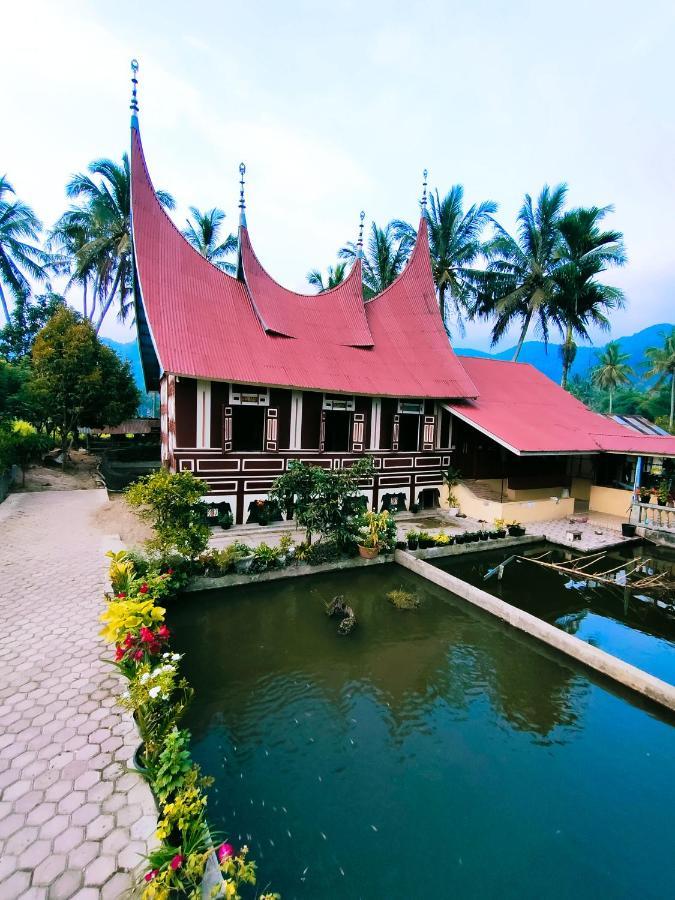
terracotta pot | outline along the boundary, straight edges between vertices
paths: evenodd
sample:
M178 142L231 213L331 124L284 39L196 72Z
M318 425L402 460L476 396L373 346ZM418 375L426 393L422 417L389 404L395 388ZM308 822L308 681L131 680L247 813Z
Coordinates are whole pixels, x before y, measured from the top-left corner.
M371 559L375 558L378 554L378 548L370 548L358 545L359 556L365 559Z

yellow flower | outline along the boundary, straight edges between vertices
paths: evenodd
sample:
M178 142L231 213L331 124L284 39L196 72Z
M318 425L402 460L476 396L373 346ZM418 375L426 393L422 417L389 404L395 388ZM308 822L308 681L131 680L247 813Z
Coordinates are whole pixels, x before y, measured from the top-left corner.
M106 626L100 633L103 638L111 643L118 643L122 641L128 632L132 632L143 626L152 626L164 620L166 610L162 607L155 606L153 599L129 598L115 598L109 602L106 610L101 614L100 619Z

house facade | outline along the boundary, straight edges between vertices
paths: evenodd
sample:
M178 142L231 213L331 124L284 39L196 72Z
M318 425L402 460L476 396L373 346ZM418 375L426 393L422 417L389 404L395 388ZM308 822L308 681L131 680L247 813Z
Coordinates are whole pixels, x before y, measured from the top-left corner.
M390 287L371 300L364 301L359 257L342 285L317 295L298 294L283 287L266 272L255 254L246 220L242 180L236 277L225 273L203 258L179 232L159 202L149 177L135 109L131 132L131 197L136 321L146 387L160 392L162 462L172 471L191 471L208 485L209 501L228 504L236 523L247 522L258 501L265 500L274 481L295 459L333 470L345 468L367 453L374 460L374 476L361 482L361 491L372 509L430 507L447 502L442 473L451 465L461 470L465 480L456 490L465 513L488 520L515 512L522 522L568 515L578 506L622 515L642 459L675 459L675 438L643 435L589 410L531 366L484 359L458 358L450 345L441 320L430 263L426 219L422 216L414 249L404 270ZM601 495L602 479L617 495Z

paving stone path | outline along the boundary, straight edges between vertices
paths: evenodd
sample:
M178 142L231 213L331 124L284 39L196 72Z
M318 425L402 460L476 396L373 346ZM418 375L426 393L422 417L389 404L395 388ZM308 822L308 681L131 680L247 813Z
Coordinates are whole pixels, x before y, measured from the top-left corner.
M154 802L146 782L126 768L138 742L134 721L115 704L124 686L120 675L101 659L107 648L98 636L105 579L104 550L109 543L93 524L92 516L106 500L105 491L85 490L11 495L0 507L0 899L122 898L133 883L132 871L139 865L155 830L156 818Z

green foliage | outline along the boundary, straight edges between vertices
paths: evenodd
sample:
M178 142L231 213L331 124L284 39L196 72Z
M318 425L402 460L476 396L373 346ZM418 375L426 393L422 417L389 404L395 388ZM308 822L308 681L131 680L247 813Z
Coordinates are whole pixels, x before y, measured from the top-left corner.
M52 425L60 433L62 449L66 449L69 434L75 434L79 426L115 425L135 413L139 398L128 363L122 363L116 354L99 341L89 323L83 320L69 308L61 307L36 337L32 351L33 364L30 382L36 396L42 397Z
M391 552L394 548L396 537L396 524L392 515L387 510L380 513L369 511L360 515L355 524L357 529L355 535L356 542L364 547L376 549L382 552Z
M675 424L675 327L670 333L662 335L664 342L662 347L647 348L646 353L648 364L646 376L656 378L656 388L669 384L670 394L668 425L668 430L672 432Z
M151 548L165 552L176 552L193 560L205 551L210 535L210 529L204 522L205 517L204 504L201 499L207 490L207 485L190 472L170 473L164 468L150 475L142 477L128 488L126 495L127 502L138 511L139 516L151 524L155 531L155 538L148 543Z
M4 291L8 290L17 301L31 293L31 281L42 281L46 276L46 266L50 261L48 255L34 243L37 239L42 227L40 222L31 208L16 197L14 189L4 174L0 179L0 302L6 323L10 321L10 315Z
M607 344L605 350L599 357L597 366L592 370L591 380L597 387L607 390L609 397L609 415L613 413L613 396L615 391L620 385L627 384L634 373L632 369L627 363L630 354L621 352L618 342L614 341Z
M319 565L340 560L345 556L346 549L335 540L330 539L328 540L321 540L312 544L304 543L299 545L296 552L296 557L299 561L303 561L310 565Z
M409 610L418 608L420 604L419 597L415 594L406 591L402 589L395 589L387 593L387 598L397 610Z
M370 299L383 291L398 277L408 258L411 248L409 237L398 233L396 222L389 222L383 230L373 222L364 249L350 242L340 249L338 255L341 260L353 261L362 253L363 292L365 299Z
M0 356L11 361L15 361L29 357L37 335L57 311L63 307L65 302L63 297L55 292L50 292L36 296L22 295L17 299L11 312L9 322L0 331Z
M317 533L325 539L333 540L343 547L352 541L353 527L353 498L358 495L360 479L372 476L374 469L372 459L365 456L348 469L328 470L298 461L290 461L288 472L276 479L269 498L288 510L292 505L297 524L305 528L307 544L311 543L313 534Z
M258 573L277 568L282 565L281 560L282 553L278 547L272 547L263 542L253 549L254 558L252 562L250 571L253 573Z
M183 235L194 248L198 252L216 267L232 275L236 275L236 267L232 262L228 262L225 258L236 253L238 243L236 235L231 233L221 242L221 229L226 216L222 209L214 208L203 212L193 206L189 208L192 219L187 218L187 227L182 231Z
M347 264L344 262L339 262L334 266L328 266L327 273L327 278L325 282L322 273L318 270L313 270L308 273L307 280L310 285L317 288L319 294L336 287L344 281L346 276L346 268Z
M189 748L190 738L190 731L173 728L167 735L160 753L154 773L153 787L156 795L162 804L179 791L184 782L186 774L192 769L192 762Z

